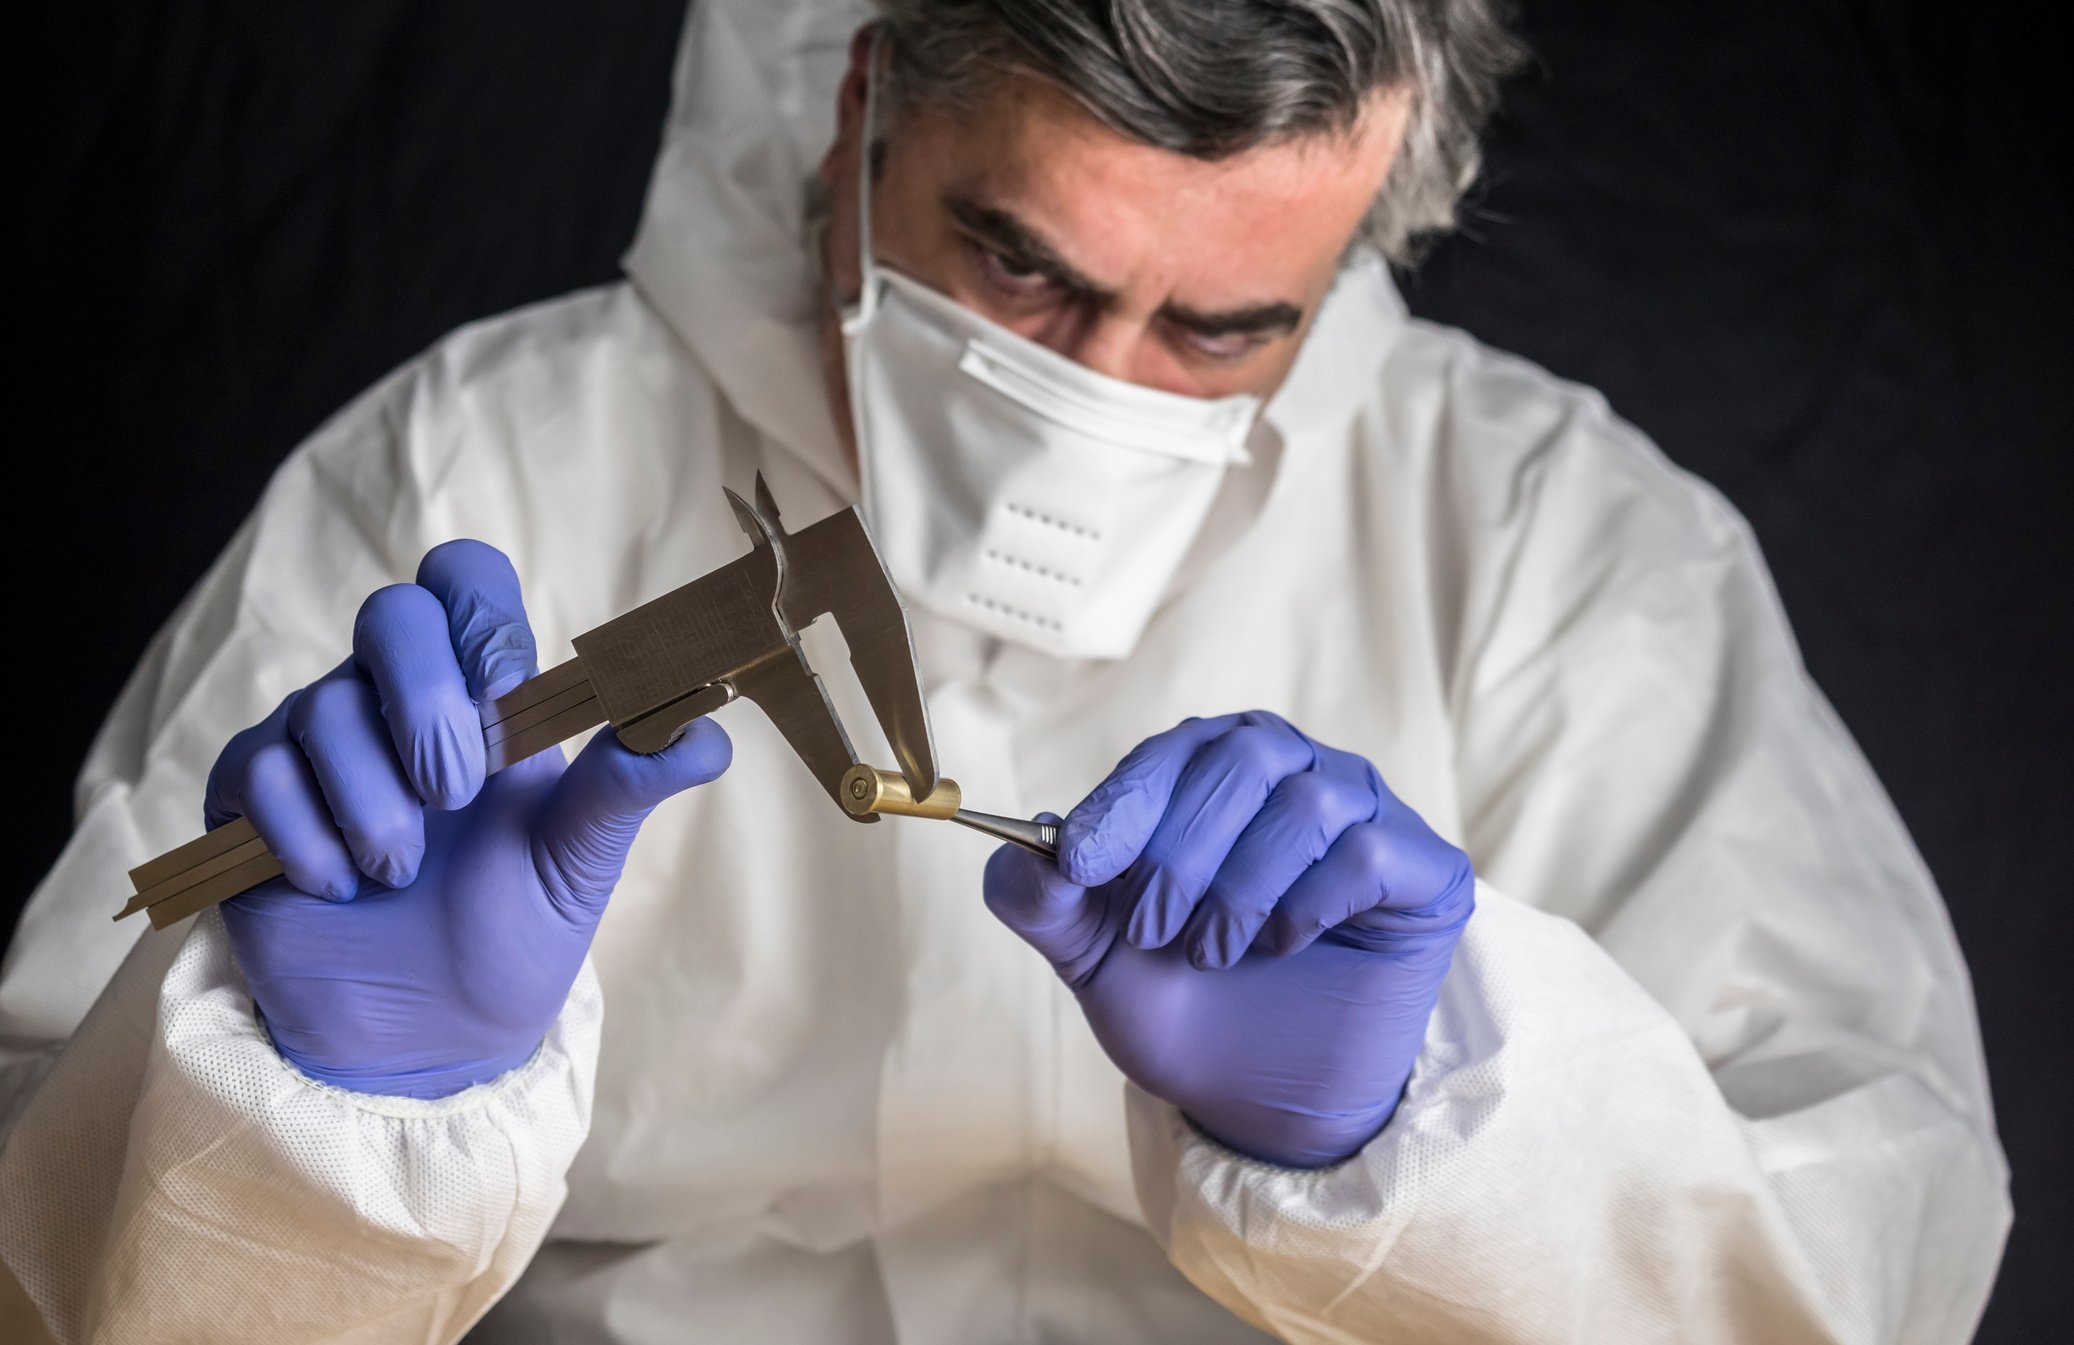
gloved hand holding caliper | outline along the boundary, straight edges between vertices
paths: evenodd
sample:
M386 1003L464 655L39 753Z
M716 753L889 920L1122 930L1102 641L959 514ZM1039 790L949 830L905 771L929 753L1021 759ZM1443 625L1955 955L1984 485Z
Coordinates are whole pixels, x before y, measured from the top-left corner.
M577 658L540 675L515 573L503 554L477 542L453 542L428 553L414 583L379 590L360 609L350 658L229 743L209 776L207 835L131 871L137 893L117 918L142 910L161 928L229 897L224 921L267 1028L283 1054L311 1077L358 1091L436 1097L496 1076L525 1060L561 1008L641 822L663 798L719 776L731 758L727 735L701 716L741 696L760 705L833 797L857 758L798 642L797 631L826 613L842 626L860 680L914 795L937 790L936 766L904 614L856 513L848 509L790 536L760 478L756 506L730 495L753 548L737 561L576 638ZM564 768L554 745L604 721L612 724Z

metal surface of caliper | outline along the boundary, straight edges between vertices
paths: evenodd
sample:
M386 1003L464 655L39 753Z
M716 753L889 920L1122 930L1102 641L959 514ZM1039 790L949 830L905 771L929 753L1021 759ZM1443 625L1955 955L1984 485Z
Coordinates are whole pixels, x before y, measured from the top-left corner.
M945 818L1048 855L1054 853L1055 826L963 811L956 783L939 777L909 628L895 589L855 509L845 509L792 534L784 533L775 503L759 473L753 506L731 490L726 493L752 549L733 562L573 639L576 656L480 706L488 771L493 773L598 725L609 723L628 749L653 753L673 742L687 724L739 698L756 702L834 801L855 821L875 822L879 813ZM159 929L282 874L282 866L247 819L238 818L129 872L136 893L115 919L143 910ZM897 773L862 764L797 634L824 615L834 618L849 648L852 667L900 767Z

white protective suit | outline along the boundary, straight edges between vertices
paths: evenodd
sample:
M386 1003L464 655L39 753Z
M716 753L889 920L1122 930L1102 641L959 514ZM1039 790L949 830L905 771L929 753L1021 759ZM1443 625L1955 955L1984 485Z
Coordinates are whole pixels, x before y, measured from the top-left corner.
M990 811L1064 810L1138 740L1189 715L1260 706L1375 762L1394 790L1474 859L1484 884L1399 1112L1378 1139L1337 1169L1285 1172L1226 1153L1116 1074L1053 972L982 906L983 839L936 823L846 821L752 707L723 711L737 760L723 780L665 804L648 824L569 1003L538 1056L516 1073L438 1103L358 1096L306 1082L271 1051L213 913L162 934L111 923L130 866L196 832L206 771L225 740L337 660L359 602L443 538L477 536L513 556L548 663L573 635L742 551L722 490L764 471L795 526L855 499L825 402L800 187L826 142L855 9L736 0L695 15L630 280L463 329L376 387L291 456L235 542L153 644L93 748L78 789L79 829L26 913L1 982L0 1255L60 1341L452 1341L487 1311L481 1341L1064 1342L1647 1341L1961 1341L1980 1313L2010 1216L1966 975L1931 879L1866 763L1805 673L1747 525L1583 390L1406 315L1379 265L1346 273L1164 607L1127 659L1067 664L916 618L942 766ZM870 715L845 682L839 703L854 726Z

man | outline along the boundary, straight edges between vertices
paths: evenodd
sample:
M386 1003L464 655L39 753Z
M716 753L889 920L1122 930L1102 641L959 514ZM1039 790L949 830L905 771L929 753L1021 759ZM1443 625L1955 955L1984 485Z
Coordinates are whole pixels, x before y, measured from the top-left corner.
M86 767L79 832L25 918L0 994L15 1063L0 1253L57 1339L394 1340L485 1340L1958 1340L1978 1317L2009 1217L1965 975L1928 877L1864 763L1805 676L1746 527L1585 393L1403 315L1377 258L1446 221L1509 46L1480 4L886 0L878 28L853 14L747 0L697 10L629 282L463 331L386 382L306 444L132 681ZM733 711L645 759L604 737L485 779L473 705L564 654L568 637L739 552L721 490L764 472L794 525L860 501L911 610L941 758L976 802L1029 814L1073 800L1056 866L924 823L849 824L755 714ZM260 827L288 879L160 935L107 924L126 867L192 833L195 801Z

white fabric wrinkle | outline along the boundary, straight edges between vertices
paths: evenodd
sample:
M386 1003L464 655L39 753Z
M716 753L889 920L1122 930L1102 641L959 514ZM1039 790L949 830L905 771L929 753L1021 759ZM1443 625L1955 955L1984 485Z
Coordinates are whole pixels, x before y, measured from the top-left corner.
M198 601L208 582L208 577L186 596L130 677L137 690L123 693L147 697L150 722L167 723L181 716L195 690L231 651L235 618L250 611L242 606L224 614L212 611ZM98 734L89 755L104 762L115 782L139 776L155 767L192 772L192 763L168 759L167 743L139 730L118 738L115 717ZM259 529L255 520L247 520L209 571L249 572ZM83 798L75 810L82 816L92 802ZM81 786L94 777L95 772L82 772Z

